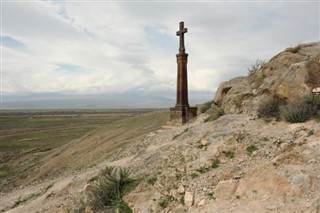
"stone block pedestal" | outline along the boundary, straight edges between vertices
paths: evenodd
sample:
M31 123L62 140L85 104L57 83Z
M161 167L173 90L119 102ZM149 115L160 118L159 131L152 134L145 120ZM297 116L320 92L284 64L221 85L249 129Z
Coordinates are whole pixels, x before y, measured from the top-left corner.
M197 107L172 107L174 108L170 108L170 120L174 123L182 124L187 122L191 119L197 116Z

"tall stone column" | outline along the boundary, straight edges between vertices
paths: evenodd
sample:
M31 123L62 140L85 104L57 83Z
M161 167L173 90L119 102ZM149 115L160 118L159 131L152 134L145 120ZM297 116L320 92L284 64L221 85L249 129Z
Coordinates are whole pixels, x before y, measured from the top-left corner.
M190 119L196 116L197 114L197 108L195 107L190 107L189 105L188 94L188 82L187 69L188 55L185 51L184 40L184 34L188 32L187 28L184 28L184 22L180 22L179 27L179 31L176 32L176 35L179 36L180 43L179 48L179 52L176 56L177 60L177 83L176 100L176 104L174 108L170 108L171 112L171 121L175 122L176 123L185 123Z
M188 54L184 53L180 53L176 55L177 59L177 87L176 104L175 108L188 107L189 107L188 94L188 83L187 70L187 66Z

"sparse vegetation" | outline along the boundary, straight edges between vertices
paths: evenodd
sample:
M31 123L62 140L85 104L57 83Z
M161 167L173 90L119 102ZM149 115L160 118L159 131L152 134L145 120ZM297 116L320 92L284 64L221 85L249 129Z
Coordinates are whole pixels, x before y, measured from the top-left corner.
M179 201L183 206L185 203L184 196L181 196L179 200Z
M200 106L200 111L201 113L205 113L208 109L210 109L213 102L214 101L209 101L205 103Z
M217 159L213 161L211 165L212 169L213 167L214 169L219 167L221 162L219 162L221 161Z
M41 195L45 194L54 184L51 184L49 185L39 192L36 192L29 195L23 198L19 197L17 201L15 201L15 202L11 208L15 208L21 204L28 201L40 196Z
M207 168L203 166L198 169L196 170L201 173L205 173L210 170L208 169L210 168Z
M0 179L7 178L5 177L10 176L13 171L13 167L6 164L5 164L1 166L0 167Z
M174 140L180 136L185 133L189 130L189 128L185 128L187 129L184 129L184 131L178 134L173 136L172 140Z
M130 173L125 169L109 166L111 167L107 167L101 171L97 183L93 185L92 189L88 192L88 203L94 212L100 211L109 212L113 212L117 211L125 213L131 213L132 211L125 201L122 198L125 194L134 189L138 183L138 180L133 180L135 179L130 178Z
M318 100L313 98L314 97L305 97L301 99L286 105L282 107L281 108L280 112L282 117L288 122L293 123L299 123L304 122L308 120L317 113L319 105Z
M249 155L250 155L255 151L259 149L255 146L255 145L251 145L247 147L246 150Z
M208 194L207 194L210 200L211 199L215 199L214 194L214 192L208 192Z
M159 206L162 208L166 208L169 204L170 202L174 201L174 198L171 196L166 196L162 198L158 201Z
M241 100L237 99L235 99L234 98L233 103L237 109L240 109L242 106Z
M242 143L246 136L245 132L243 131L233 134L234 139L239 143Z
M301 48L301 46L299 43L297 46L289 48L287 48L287 51L293 53L298 53Z
M261 118L269 119L275 117L275 118L279 118L280 107L284 105L286 103L284 100L277 97L275 97L261 104L258 109L258 117Z
M235 154L233 151L226 151L228 152L224 152L225 156L230 159L233 159Z
M314 130L312 129L308 131L307 136L308 137L313 135L314 134Z
M154 185L157 180L157 177L155 176L151 176L153 177L149 177L147 180L147 183L151 185Z
M195 172L191 173L192 180L193 179L199 176L199 174Z
M256 63L251 64L250 68L248 68L248 74L249 76L253 75L256 71L260 70L266 63L264 60L259 60L259 59L254 62Z
M208 122L213 121L224 115L224 112L222 108L220 108L216 109L215 111L213 111L212 115L211 115L203 121L206 122Z

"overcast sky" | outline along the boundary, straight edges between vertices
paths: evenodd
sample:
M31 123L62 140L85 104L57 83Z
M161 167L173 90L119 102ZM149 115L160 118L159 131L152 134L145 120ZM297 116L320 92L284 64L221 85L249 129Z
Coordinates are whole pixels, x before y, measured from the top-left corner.
M268 60L274 55L288 47L307 42L320 41L320 1L201 1L109 1L105 0L93 1L12 1L1 0L1 91L3 95L38 94L58 93L72 95L110 94L141 95L146 98L159 97L173 100L171 105L175 105L176 71L176 58L179 42L176 34L180 21L184 21L189 33L185 34L186 51L189 55L188 67L189 99L191 104L212 99L219 83L236 76L247 75L247 68L258 59Z

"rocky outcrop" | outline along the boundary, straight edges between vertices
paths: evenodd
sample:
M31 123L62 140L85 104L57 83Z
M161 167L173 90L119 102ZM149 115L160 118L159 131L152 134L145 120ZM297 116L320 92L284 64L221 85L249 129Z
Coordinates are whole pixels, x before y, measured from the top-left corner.
M315 43L301 44L294 48L288 48L274 57L268 62L262 65L261 68L256 70L246 77L238 77L226 82L221 83L214 97L214 103L222 107L226 113L242 113L254 114L256 110L263 101L272 97L278 97L289 102L293 101L298 97L306 96L311 94L312 89L320 85L320 42Z
M203 122L209 114L201 114L193 123L161 131L139 143L140 147L145 147L127 165L133 171L151 177L157 176L156 182L152 185L143 183L132 192L126 196L126 200L134 212L171 212L175 213L232 212L316 212L319 207L318 200L320 196L320 169L318 165L320 161L320 126L318 121L312 120L305 123L293 124L275 121L267 123L250 115L242 114L227 114L212 122ZM249 147L255 147L254 151L250 151ZM157 147L157 149L150 149L148 146ZM206 140L205 146L201 143Z

